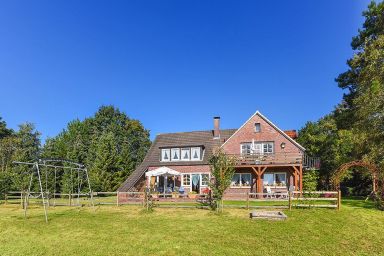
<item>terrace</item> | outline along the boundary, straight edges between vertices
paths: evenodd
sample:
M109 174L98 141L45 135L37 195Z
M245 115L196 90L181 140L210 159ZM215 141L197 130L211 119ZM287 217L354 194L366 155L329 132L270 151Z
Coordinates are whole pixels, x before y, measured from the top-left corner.
M275 166L284 165L301 165L305 168L310 169L320 169L320 157L311 157L304 153L294 152L280 152L278 153L257 153L232 155L238 159L238 166L249 165L277 165Z

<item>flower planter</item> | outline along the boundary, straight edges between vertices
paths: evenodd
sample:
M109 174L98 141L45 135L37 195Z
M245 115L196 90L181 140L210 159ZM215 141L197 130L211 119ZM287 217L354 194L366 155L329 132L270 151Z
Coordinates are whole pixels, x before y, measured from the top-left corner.
M197 196L197 194L190 193L189 195L188 193L188 198L195 199Z

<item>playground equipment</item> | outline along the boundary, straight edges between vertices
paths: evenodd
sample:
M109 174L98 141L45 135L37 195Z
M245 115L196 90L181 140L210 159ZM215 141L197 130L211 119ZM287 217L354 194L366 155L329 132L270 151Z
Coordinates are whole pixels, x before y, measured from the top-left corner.
M77 195L79 201L81 192L85 185L90 194L86 194L89 199L92 206L94 206L92 190L87 169L84 165L67 160L57 159L39 159L38 161L32 162L25 162L15 161L14 164L31 166L29 173L26 174L30 176L28 188L23 199L24 215L26 217L30 197L34 194L38 194L38 197L41 197L44 210L45 220L48 223L48 215L47 210L50 195L53 195L54 204L56 200L56 195L63 195L56 193L57 183L57 173L61 168L65 174L66 171L69 177L67 187L70 188L69 199L74 193L76 187L77 189ZM49 189L49 177L52 175L52 171L54 176L53 193ZM39 191L37 193L32 191L34 178L37 178ZM44 177L42 171L43 167L45 170ZM45 189L43 188L43 184L45 185Z

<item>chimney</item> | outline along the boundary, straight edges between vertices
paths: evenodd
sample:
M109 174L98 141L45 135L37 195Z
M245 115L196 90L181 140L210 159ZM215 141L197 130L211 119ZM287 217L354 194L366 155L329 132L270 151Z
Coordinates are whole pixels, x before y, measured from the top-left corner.
M214 126L213 135L214 139L219 139L220 137L220 117L216 116L218 117L214 117Z
M297 134L296 130L287 130L283 132L290 137L290 138L295 139L298 137Z

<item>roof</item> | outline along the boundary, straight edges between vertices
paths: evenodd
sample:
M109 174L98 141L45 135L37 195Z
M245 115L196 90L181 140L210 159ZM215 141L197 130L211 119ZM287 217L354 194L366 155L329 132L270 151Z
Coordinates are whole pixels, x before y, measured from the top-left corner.
M238 130L231 135L229 139L224 142L221 146L221 148L225 144L239 131L251 120L253 119L253 117L257 115L270 125L277 131L280 133L287 139L295 145L300 149L304 151L305 151L305 148L298 143L298 142L293 139L283 131L279 128L267 118L258 111L256 111Z
M218 139L213 137L213 130L185 132L161 134L157 135L143 161L136 169L120 187L117 191L127 191L131 190L144 174L148 167L160 167L164 165L164 163L160 161L160 155L161 153L160 148L173 147L183 147L202 146L204 149L203 161L175 162L167 162L166 166L191 165L207 165L209 159L213 153L213 149L220 146L233 134L235 133L237 129L225 129L220 131L220 138Z

